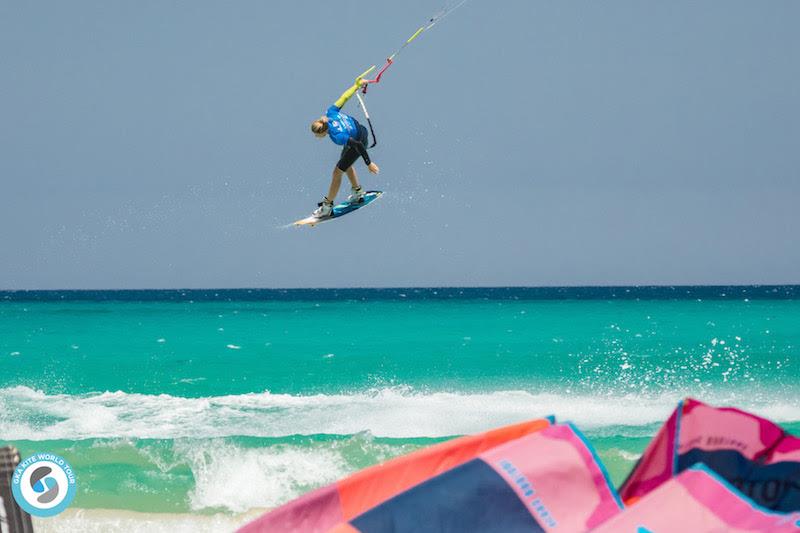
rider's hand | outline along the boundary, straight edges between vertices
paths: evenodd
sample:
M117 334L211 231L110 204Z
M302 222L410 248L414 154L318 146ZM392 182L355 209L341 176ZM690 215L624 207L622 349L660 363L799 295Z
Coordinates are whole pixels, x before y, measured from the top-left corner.
M380 170L378 166L375 162L373 162L368 166L368 170L373 174L378 174Z
M365 87L370 82L367 80L362 78L358 78L356 81L357 85L358 85L361 87Z

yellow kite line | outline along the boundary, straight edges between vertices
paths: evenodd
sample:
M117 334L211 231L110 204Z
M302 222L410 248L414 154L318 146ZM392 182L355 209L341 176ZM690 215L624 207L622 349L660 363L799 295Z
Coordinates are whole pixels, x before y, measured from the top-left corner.
M366 80L370 83L378 83L382 74L392 63L396 56L400 54L402 50L424 32L431 28L447 16L462 6L468 0L462 0L450 8L446 8L431 17L426 24L421 26L393 53L387 59L387 63L379 72L376 78L372 80ZM359 81L376 68L374 64L357 78ZM363 91L366 92L366 86Z

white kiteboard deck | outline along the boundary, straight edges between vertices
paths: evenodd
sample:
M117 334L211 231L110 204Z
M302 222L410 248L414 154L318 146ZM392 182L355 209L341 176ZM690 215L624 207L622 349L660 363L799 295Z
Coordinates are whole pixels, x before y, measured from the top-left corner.
M348 202L343 202L335 205L330 215L322 217L311 216L298 220L293 223L294 226L308 226L312 227L325 222L339 218L347 214L351 213L368 205L379 198L383 195L383 191L367 191L364 196L363 201L357 204L352 204Z

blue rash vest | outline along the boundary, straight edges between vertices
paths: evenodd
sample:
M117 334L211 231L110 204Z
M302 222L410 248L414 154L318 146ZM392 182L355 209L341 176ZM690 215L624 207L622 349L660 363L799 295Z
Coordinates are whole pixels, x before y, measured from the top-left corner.
M357 121L352 117L341 112L339 107L332 105L326 110L326 116L328 119L328 134L330 138L335 144L344 146L350 138L359 139L359 129Z

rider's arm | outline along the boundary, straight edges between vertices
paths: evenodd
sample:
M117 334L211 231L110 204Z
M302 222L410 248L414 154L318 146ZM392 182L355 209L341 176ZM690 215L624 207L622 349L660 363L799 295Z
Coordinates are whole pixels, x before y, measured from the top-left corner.
M362 78L358 77L352 86L345 91L334 104L340 110L345 104L355 93L362 85Z
M347 141L347 145L354 148L359 154L363 159L366 165L368 166L371 164L371 160L367 151L365 144L353 138L351 138Z

